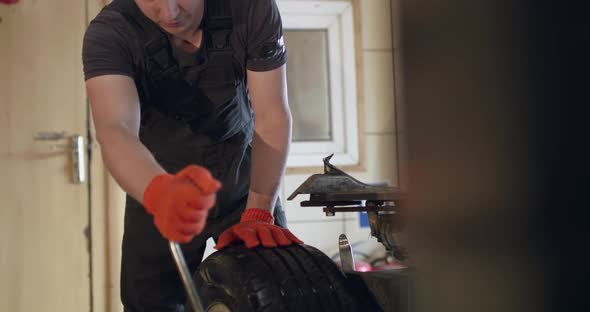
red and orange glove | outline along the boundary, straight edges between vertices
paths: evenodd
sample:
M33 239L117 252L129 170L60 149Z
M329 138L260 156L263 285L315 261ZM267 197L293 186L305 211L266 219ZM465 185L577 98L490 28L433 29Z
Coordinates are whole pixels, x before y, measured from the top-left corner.
M154 223L162 235L167 239L171 241L183 243L189 242L205 228L208 212L214 206L216 199L216 193L221 187L220 182L213 178L211 174L206 168L194 165L190 165L175 175L165 174L156 176L150 183L144 192L143 203L146 211L154 216Z
M224 231L220 236L217 245L214 247L219 250L235 242L243 241L247 248L253 248L261 244L265 247L272 247L292 245L293 243L302 244L304 243L296 237L288 230L274 225L274 218L268 211L256 208L248 208L242 215L240 223L233 226Z

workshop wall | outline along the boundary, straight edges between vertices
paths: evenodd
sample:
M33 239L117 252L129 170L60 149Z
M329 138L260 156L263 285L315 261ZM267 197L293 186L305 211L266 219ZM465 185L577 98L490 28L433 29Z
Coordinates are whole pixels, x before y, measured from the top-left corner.
M349 174L366 183L386 183L397 187L397 171L394 92L393 44L391 26L391 0L361 0L360 4L361 32L364 84L362 112L365 133L361 133L361 143L364 139L364 159L361 170L346 170ZM285 201L288 196L312 174L288 174L285 179L281 197L287 215L289 229L306 243L320 249L331 256L337 251L337 241L340 234L344 232L352 243L359 243L359 249L370 250L381 247L375 238L370 238L370 231L368 227L361 227L360 213L344 213L331 217L325 216L321 207L300 207L299 203L303 200L307 200L308 195L301 195L290 201Z

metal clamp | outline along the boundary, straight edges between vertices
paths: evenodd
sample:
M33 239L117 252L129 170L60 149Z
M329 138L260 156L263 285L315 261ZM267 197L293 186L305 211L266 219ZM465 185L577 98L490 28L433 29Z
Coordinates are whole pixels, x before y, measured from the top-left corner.
M339 251L342 269L343 272L355 272L355 266L353 252L352 248L345 234L341 234L339 237Z

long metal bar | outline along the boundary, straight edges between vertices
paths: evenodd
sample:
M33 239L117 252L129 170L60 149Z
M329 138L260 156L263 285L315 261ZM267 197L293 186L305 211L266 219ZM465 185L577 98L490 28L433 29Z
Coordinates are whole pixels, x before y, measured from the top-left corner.
M169 244L175 261L180 274L189 299L190 303L192 307L195 312L200 312L204 311L201 301L191 275L186 264L186 262L179 244L171 241L170 240Z

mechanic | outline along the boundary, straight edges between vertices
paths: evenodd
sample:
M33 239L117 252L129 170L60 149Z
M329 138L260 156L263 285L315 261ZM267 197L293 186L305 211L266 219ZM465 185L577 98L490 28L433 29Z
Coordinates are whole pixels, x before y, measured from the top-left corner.
M291 133L291 116L287 101L286 66L287 53L283 41L281 18L275 0L116 0L103 9L90 24L85 34L82 52L85 78L98 140L106 167L127 195L122 246L121 299L126 311L182 311L186 295L168 246L168 240L181 243L190 270L194 272L201 262L208 237L214 237L217 250L234 243L244 243L249 249L256 246L273 247L302 242L286 229L286 220L278 199L278 189L284 174Z

